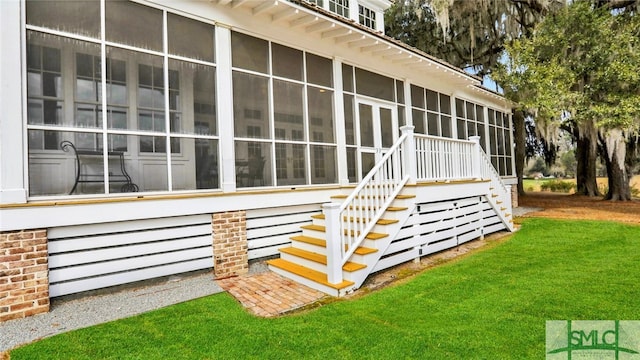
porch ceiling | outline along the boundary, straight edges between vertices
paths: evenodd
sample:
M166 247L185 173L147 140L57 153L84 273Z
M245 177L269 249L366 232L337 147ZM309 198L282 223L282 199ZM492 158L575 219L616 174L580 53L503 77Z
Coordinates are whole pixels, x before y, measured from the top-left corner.
M257 16L297 32L314 36L321 41L332 41L334 46L340 46L366 54L395 66L408 67L413 72L421 72L431 78L435 78L447 83L459 86L475 86L481 84L480 79L466 73L462 70L383 34L376 32L348 19L344 18L308 3L296 3L285 0L254 1L248 0L210 0L218 5L246 11L249 16Z

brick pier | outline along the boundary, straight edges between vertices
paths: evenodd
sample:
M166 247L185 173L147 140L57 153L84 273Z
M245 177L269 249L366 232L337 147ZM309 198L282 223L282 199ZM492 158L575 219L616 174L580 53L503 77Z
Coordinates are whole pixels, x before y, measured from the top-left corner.
M248 273L248 246L246 230L246 212L242 210L238 211L217 213L212 214L213 240L214 272L215 278L222 278L244 274Z
M24 230L0 233L0 322L21 318L49 311L49 292L48 269L47 236L47 230Z

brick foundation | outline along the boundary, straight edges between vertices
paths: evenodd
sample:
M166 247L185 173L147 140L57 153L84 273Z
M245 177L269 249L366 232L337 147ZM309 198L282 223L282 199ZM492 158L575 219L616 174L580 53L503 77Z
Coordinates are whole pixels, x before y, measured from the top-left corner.
M47 248L47 230L23 230L0 233L0 322L21 318L49 311L48 253Z
M517 186L517 184L513 184L515 185L511 185L511 194L512 204L512 208L515 208L519 206L519 196Z
M214 274L216 278L222 278L231 276L244 274L248 272L248 247L246 231L246 211L235 211L212 214L214 267Z

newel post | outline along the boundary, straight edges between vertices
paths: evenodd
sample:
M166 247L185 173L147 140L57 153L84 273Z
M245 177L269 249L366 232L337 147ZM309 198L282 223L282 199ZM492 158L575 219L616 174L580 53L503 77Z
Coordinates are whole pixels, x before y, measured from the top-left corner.
M477 179L482 179L482 169L481 165L482 157L481 159L482 153L482 149L480 143L481 136L471 136L469 140L475 142L474 149L472 156L472 176Z
M409 176L408 184L415 184L417 180L417 171L416 150L414 132L414 126L409 125L405 125L400 128L403 135L407 135L405 146L403 149L403 154L404 160L405 170Z
M337 284L343 282L342 273L342 238L340 232L340 203L326 203L322 205L325 217L327 261L327 281L333 284Z

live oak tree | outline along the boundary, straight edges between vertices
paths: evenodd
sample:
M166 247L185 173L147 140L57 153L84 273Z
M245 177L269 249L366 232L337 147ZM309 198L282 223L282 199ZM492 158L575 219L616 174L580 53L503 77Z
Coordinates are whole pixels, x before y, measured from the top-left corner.
M508 89L507 93L528 94L519 98L520 103L526 108L536 113L536 123L547 139L553 140L553 134L562 129L570 131L576 139L577 175L577 193L594 196L599 194L596 179L596 164L599 146L607 167L609 186L606 198L612 200L631 200L630 186L630 167L635 160L635 151L630 151L636 146L640 116L640 20L636 10L637 3L616 1L606 2L574 1L561 10L546 18L529 38L520 38L507 46L509 62L499 71L497 76Z
M507 44L518 38L530 36L535 25L541 21L545 15L562 6L562 0L397 0L385 15L386 33L394 37L461 68L470 69L480 76L491 75L500 62ZM518 190L520 194L524 194L522 178L527 146L527 129L532 127L525 127L525 119L528 115L524 109L517 109L513 115L516 173L519 179ZM511 98L517 100L516 94Z
M418 48L461 68L471 68L480 76L490 74L500 60L506 43L522 36L528 36L535 25L551 10L560 6L562 0L397 0L385 14L386 34Z

